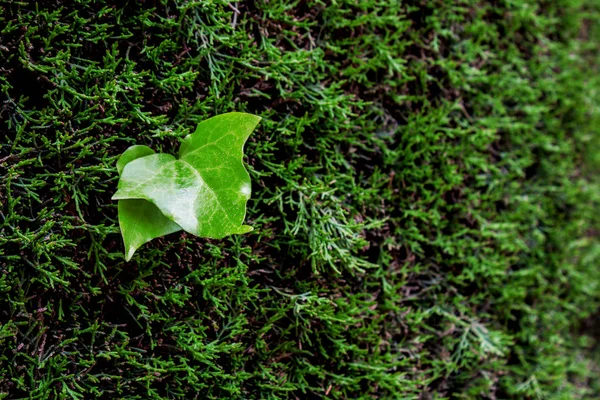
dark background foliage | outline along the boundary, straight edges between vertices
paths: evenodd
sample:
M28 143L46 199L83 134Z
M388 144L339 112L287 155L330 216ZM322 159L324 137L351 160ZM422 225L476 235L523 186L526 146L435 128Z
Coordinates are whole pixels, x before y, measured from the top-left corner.
M600 273L598 155L600 6L594 0L524 1L267 0L253 1L0 1L0 398L62 399L283 398L489 399L600 398L599 335ZM232 110L258 113L264 119L245 149L254 187L247 218L255 232L216 241L175 234L146 244L129 263L124 263L115 202L109 200L117 185L116 159L130 144L144 144L167 153L204 118Z

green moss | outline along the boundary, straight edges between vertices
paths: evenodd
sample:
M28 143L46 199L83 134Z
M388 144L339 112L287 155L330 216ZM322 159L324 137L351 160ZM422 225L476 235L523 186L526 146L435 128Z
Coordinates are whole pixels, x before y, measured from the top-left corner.
M0 232L0 398L62 399L281 398L583 399L600 397L598 339L599 263L599 80L600 7L591 0L474 2L320 1L129 1L125 5L86 0L78 2L5 2L0 4ZM125 264L118 229L116 203L109 200L117 185L116 158L132 143L171 153L202 119L228 111L249 111L264 118L245 150L254 188L247 217L255 232L222 240L204 240L179 233L151 242Z

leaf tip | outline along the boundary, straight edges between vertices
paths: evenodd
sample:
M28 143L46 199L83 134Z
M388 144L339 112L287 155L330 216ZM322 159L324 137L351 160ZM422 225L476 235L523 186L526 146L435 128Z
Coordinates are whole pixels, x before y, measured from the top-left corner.
M248 233L254 230L255 229L251 226L247 225L242 225L239 230L238 233L239 234L243 234Z
M128 262L130 261L134 254L136 250L133 246L131 246L127 248L127 251L125 255L125 261Z

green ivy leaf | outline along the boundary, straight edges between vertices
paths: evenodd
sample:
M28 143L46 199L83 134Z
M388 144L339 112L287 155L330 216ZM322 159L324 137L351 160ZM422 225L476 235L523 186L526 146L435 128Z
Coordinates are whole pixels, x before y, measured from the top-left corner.
M251 226L243 225L246 211L246 205L251 193L250 177L243 164L243 145L260 120L258 116L242 113L227 113L201 122L194 133L185 138L180 148L179 158L166 154L156 154L144 146L135 146L124 153L117 166L121 173L118 189L112 199L121 201L138 200L146 202L119 205L119 218L126 248L126 259L130 258L135 249L151 239L173 231L177 227L200 237L221 238L228 235L246 233L252 230ZM175 224L167 225L164 219ZM121 208L125 217L121 219Z
M150 147L142 145L135 145L128 148L119 158L117 162L117 170L119 175L121 175L125 165L134 160L142 157L150 155L155 153Z
M182 228L174 222L163 215L161 211L153 204L145 200L137 199L128 199L118 201L118 206L119 222L124 243L125 249L125 257L126 261L130 260L136 250L144 244L156 238L182 230Z
M137 249L144 244L155 238L179 231L182 228L174 222L163 215L161 211L153 204L145 200L139 199L127 199L118 201L118 209L119 223L124 243L125 251L125 260L129 261ZM136 145L130 147L122 154L117 162L117 169L120 176L124 168L128 163L142 157L154 154L153 150L146 146Z

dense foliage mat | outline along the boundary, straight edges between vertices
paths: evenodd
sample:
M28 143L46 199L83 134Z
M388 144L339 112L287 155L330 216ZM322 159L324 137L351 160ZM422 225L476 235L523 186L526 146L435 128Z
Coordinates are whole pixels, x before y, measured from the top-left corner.
M63 399L217 399L355 398L410 399L571 399L600 397L599 336L600 273L598 156L600 7L595 0L517 1L276 0L242 1L22 1L0 1L0 398ZM110 200L118 181L116 159L131 144L147 145L158 152L173 153L202 119L230 111L250 112L264 118L244 149L253 191L245 221L256 229L248 234L209 240L178 232L146 244L126 263L117 222L117 203Z

